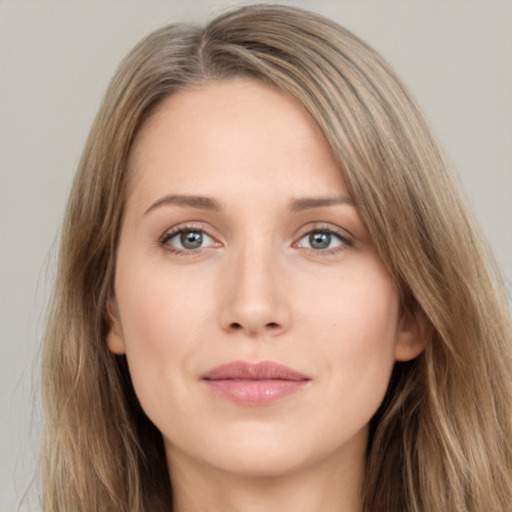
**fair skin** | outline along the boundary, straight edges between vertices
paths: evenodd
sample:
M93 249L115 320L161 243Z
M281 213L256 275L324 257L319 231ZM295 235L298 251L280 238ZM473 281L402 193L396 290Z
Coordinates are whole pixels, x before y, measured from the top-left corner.
M136 393L145 412L162 433L173 486L174 512L209 511L360 512L359 491L362 481L369 422L384 397L394 361L415 358L425 345L415 320L401 316L397 291L368 235L336 163L321 132L299 104L279 92L244 78L186 90L167 99L140 131L130 157L132 176L119 243L114 294L110 306L113 321L107 342L112 353L126 354ZM251 364L264 361L284 365L305 378L283 395L271 395L283 382L269 384L269 396L251 381L230 395L216 392L204 374L234 361Z

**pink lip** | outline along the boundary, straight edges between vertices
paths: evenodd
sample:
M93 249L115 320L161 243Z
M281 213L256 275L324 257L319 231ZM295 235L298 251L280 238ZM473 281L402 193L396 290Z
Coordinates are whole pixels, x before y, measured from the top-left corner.
M265 361L255 364L242 361L236 361L217 367L201 376L201 380L206 383L213 392L222 397L242 405L255 406L269 404L296 392L304 388L311 379L307 376L281 364Z

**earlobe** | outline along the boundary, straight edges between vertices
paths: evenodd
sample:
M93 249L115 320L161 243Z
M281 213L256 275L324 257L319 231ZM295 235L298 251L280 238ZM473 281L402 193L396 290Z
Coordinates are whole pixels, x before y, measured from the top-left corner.
M108 303L107 308L109 327L109 331L107 335L107 344L110 351L115 354L120 355L125 354L125 347L124 338L119 318L118 309L114 298L111 298Z
M426 318L421 313L406 313L404 312L401 317L400 322L395 350L395 361L408 361L413 359L420 355L428 344L431 336L431 327Z

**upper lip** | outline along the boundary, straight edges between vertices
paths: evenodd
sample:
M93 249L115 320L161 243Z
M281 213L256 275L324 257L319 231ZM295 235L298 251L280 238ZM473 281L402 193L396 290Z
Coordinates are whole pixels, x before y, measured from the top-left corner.
M235 361L221 365L200 376L202 380L277 380L300 381L311 380L308 376L281 364L270 361L264 361L256 363L252 363L243 361Z

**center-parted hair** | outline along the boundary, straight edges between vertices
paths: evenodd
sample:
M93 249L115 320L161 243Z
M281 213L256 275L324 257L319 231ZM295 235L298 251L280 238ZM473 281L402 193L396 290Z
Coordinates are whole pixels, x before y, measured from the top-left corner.
M512 507L511 325L502 284L486 244L450 174L444 158L414 100L386 62L374 50L344 28L316 14L292 7L259 4L240 8L217 17L205 27L177 24L161 28L139 43L122 63L111 83L87 140L68 204L63 230L57 279L45 341L43 364L43 389L46 414L45 437L41 457L44 512L96 512L100 510L159 512L171 510L172 494L161 435L142 411L134 392L124 357L111 354L105 340L110 324L106 305L113 291L117 245L130 176L129 153L140 128L168 96L185 89L239 77L250 78L295 98L318 124L330 146L360 214L399 291L404 312L419 317L431 334L427 349L414 361L396 364L385 400L372 422L362 500L365 512L502 512Z

